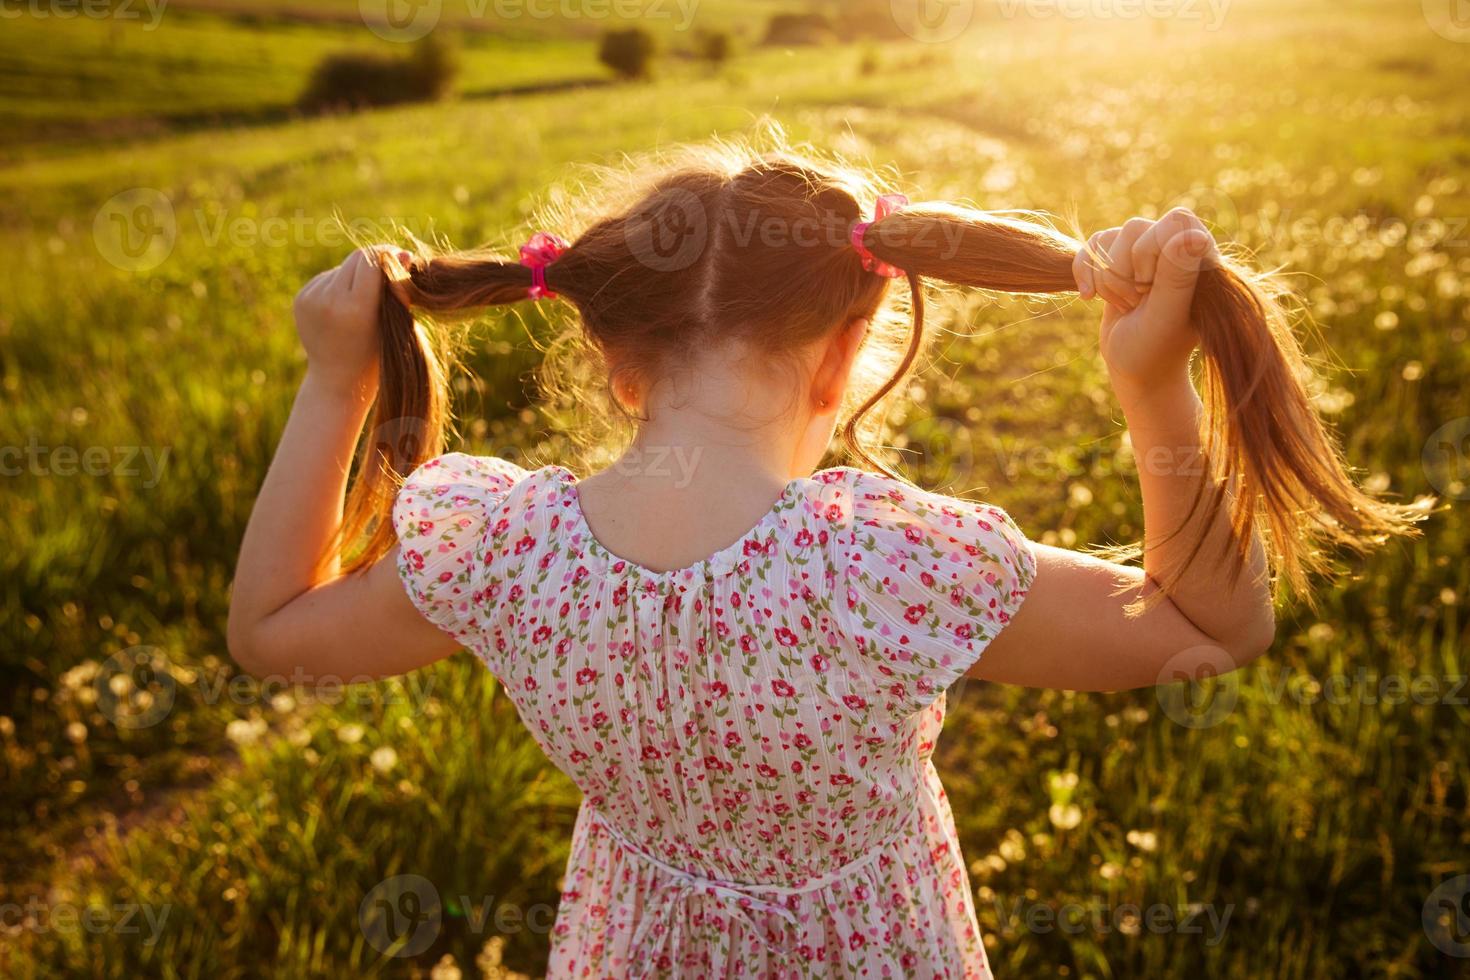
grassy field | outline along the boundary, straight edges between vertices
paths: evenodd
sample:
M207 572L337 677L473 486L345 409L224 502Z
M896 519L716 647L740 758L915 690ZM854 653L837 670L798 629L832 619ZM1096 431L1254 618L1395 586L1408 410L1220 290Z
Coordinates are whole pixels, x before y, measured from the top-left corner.
M1470 685L1465 685L1470 409L1470 90L1465 47L1430 30L1416 3L1238 0L1215 31L1196 21L987 15L956 42L745 50L721 73L667 58L653 82L482 99L469 93L599 75L585 27L525 37L467 30L461 96L441 104L310 120L282 115L321 52L382 42L343 21L274 5L181 5L144 37L133 24L19 17L0 22L0 117L15 134L0 167L0 413L4 423L0 531L0 973L10 976L422 975L449 956L466 975L539 970L577 792L543 761L491 679L465 655L408 679L311 693L235 679L221 637L234 551L302 368L288 313L298 284L347 250L337 218L359 228L399 224L461 244L521 241L530 207L575 164L779 122L790 134L899 171L910 196L1054 210L1091 229L1187 202L1265 265L1285 265L1316 325L1325 378L1318 395L1371 486L1403 497L1442 496L1424 537L1352 563L1311 609L1288 607L1273 654L1217 689L1211 712L1189 714L1176 692L1096 696L969 686L957 690L940 753L994 966L1001 977L1464 977L1453 923L1425 926L1470 872ZM1005 505L1034 539L1067 545L1138 538L1137 482L1096 351L1093 309L947 294L934 318L951 332L893 424L916 481ZM465 447L553 460L565 451L526 382L542 313L530 308L487 320L460 390ZM444 903L430 945L392 950L371 916L388 878L421 875ZM704 4L699 15L726 25L763 17L775 4Z
M150 137L186 129L278 122L291 116L314 66L325 54L351 51L400 56L420 33L410 18L403 27L383 26L383 9L390 3L433 14L434 29L455 39L461 66L456 88L461 98L490 98L555 84L607 82L611 74L596 61L596 41L605 29L636 26L652 31L665 54L688 57L702 31L727 32L738 49L755 46L770 14L804 8L799 0L743 0L714 4L686 0L592 0L581 17L560 14L583 9L580 0L328 0L310 4L264 0L109 0L113 16L82 16L81 0L26 0L0 23L0 118L7 121L7 141L0 149L0 160L24 156L38 142L53 153L65 146L94 145L98 139ZM89 9L103 9L102 0L86 0Z

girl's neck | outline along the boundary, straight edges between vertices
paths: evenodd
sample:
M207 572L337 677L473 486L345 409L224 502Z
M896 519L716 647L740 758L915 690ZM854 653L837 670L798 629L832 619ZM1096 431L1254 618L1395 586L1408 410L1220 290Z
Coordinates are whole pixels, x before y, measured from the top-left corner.
M805 475L797 458L799 440L789 434L790 424L782 415L783 404L756 396L738 401L744 411L731 410L736 403L728 390L705 388L688 391L680 401L669 398L652 402L646 420L628 449L605 469L580 482L579 493L583 516L595 537L611 551L653 569L682 568L701 560L741 537L770 511L795 476Z

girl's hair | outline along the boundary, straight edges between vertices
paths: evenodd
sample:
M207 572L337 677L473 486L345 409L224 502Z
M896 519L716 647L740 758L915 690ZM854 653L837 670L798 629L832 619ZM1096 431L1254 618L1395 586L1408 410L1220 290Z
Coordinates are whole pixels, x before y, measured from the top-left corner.
M880 187L872 175L806 151L763 152L722 143L686 151L681 161L627 184L545 271L545 285L576 308L581 346L600 356L603 377L625 376L646 385L702 348L733 338L758 351L779 355L813 343L857 317L871 320L868 348L888 352L889 369L877 384L857 379L841 432L849 451L866 464L888 470L863 443L871 411L901 384L925 345L923 279L1022 295L1074 292L1072 261L1082 244L1042 221L935 203L914 204L868 226L861 241L876 258L905 271L912 326L888 295L889 280L867 270L849 235L868 213ZM1201 271L1191 309L1202 352L1203 446L1214 480L1193 507L1228 505L1234 546L1227 558L1237 573L1246 566L1252 530L1262 535L1274 579L1300 589L1309 573L1325 570L1331 545L1365 548L1391 534L1409 532L1422 510L1383 502L1358 489L1308 395L1309 369L1271 279L1227 260ZM422 249L406 274L385 255L383 266L395 287L385 284L381 307L381 382L369 431L388 434L365 443L344 521L343 548L367 539L347 565L359 569L392 548L392 528L385 518L398 484L413 467L442 451L448 415L447 374L438 344L394 294L405 292L413 310L436 320L527 300L533 271L487 250L433 255ZM562 214L553 230L568 233L573 215Z

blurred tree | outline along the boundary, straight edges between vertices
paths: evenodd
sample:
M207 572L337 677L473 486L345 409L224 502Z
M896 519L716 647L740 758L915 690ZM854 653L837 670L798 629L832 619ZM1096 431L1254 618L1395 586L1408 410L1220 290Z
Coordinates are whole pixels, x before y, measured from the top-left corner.
M626 78L641 78L649 76L651 63L656 50L655 40L649 32L639 27L623 30L609 31L603 35L599 50L599 60L620 76Z
M729 32L720 30L710 30L700 33L696 43L696 53L698 57L716 67L723 65L730 57L732 52L732 40Z
M409 59L410 88L418 99L437 99L447 95L460 68L458 53L453 46L431 33L416 44Z
M350 109L440 98L450 90L459 67L457 53L447 42L431 34L420 41L406 57L392 57L356 52L345 52L329 55L318 64L299 103L302 108L313 111Z

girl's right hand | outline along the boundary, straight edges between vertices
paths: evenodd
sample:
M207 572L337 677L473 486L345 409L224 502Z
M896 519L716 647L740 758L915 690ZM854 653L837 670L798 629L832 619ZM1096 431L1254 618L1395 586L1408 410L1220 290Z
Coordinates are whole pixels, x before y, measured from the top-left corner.
M309 372L319 379L349 391L375 387L378 367L379 343L377 324L383 276L379 262L383 253L393 256L406 268L411 259L410 254L391 246L374 246L353 251L340 266L319 274L308 282L296 296L293 307L297 329L308 358Z

